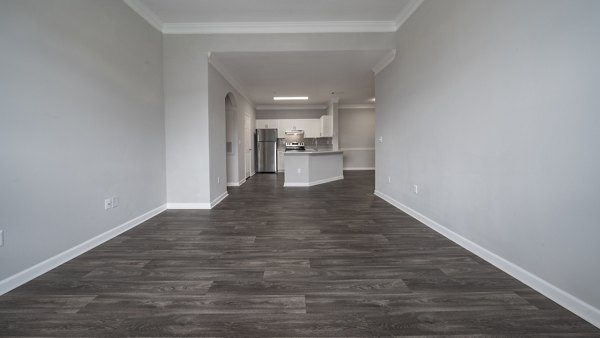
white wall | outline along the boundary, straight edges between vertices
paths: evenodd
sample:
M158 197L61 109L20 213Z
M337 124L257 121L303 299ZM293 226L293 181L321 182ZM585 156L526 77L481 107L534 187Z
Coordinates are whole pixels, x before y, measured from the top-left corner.
M183 35L164 35L163 40L167 163L167 202L192 207L205 207L226 188L217 183L217 177L226 177L225 145L219 146L218 137L225 135L225 129L209 128L209 124L216 126L221 125L220 117L216 116L209 122L208 80L209 76L208 58L209 52L246 51L294 51L371 50L389 50L395 48L395 33L345 33L343 34L251 34ZM217 163L207 162L208 158L215 159ZM218 145L209 149L209 142Z
M597 209L600 204L600 151L597 145L600 132L600 42L600 1L455 0L451 1L426 1L397 33L398 54L394 62L376 77L377 117L377 136L383 136L384 144L377 144L376 189L461 236L481 249L492 253L507 261L513 272L528 277L517 266L542 279L530 279L580 314L600 325L600 271L598 263L600 252ZM412 193L413 184L419 184L419 195Z
M255 121L255 114L253 106L242 95L237 92L225 78L211 65L209 65L209 89L208 93L210 120L210 170L213 181L210 187L210 193L211 201L215 200L226 192L227 188L227 173L225 129L226 130L225 98L229 92L232 94L235 105L235 128L236 134L234 138L237 144L233 146L234 152L234 171L232 179L229 183L239 182L245 178L244 137L244 125L245 121L244 117L247 112L250 116L251 120ZM220 183L215 179L220 176ZM251 130L254 130L254 126L251 126Z
M366 109L340 109L338 117L339 123L339 134L340 150L344 150L344 169L371 169L375 167L375 109Z
M0 249L0 281L16 274L158 207L165 203L165 163L161 35L120 0L42 1L0 1L0 145L0 228L5 230L5 244ZM120 196L120 207L104 211L104 198Z
M191 42L189 38L170 39L164 35L163 40L165 118L166 146L167 200L169 204L186 204L192 207L210 202L209 161L209 129L208 106L208 54L199 52Z

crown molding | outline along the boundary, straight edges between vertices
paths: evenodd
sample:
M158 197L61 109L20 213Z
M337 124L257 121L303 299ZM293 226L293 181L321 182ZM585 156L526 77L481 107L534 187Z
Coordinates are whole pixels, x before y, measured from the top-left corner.
M208 61L218 73L220 73L223 77L243 98L247 100L248 103L252 106L254 105L253 101L248 97L239 82L235 78L222 63L218 61L218 59L212 56L210 52L208 54Z
M122 0L139 15L155 28L161 32L163 32L163 24L156 14L149 9L138 0Z
M278 105L272 104L274 105L258 105L254 108L257 110L326 110L328 106L322 105L308 105L310 104L302 105Z
M123 0L126 4L142 17L155 28L165 34L249 34L272 33L356 33L379 32L396 32L417 9L425 0L410 0L408 4L405 8L394 21L335 21L293 22L225 22L203 23L189 22L191 23L163 23L159 17L139 0Z
M375 76L376 75L380 72L392 62L395 58L396 54L396 50L394 49L387 53L372 69L372 70Z
M409 4L405 7L403 11L399 14L395 21L395 24L396 32L408 19L418 8L424 1L425 0L410 0Z
M396 22L390 21L321 21L319 22L229 22L201 23L164 23L161 31L165 34L249 34L272 33L346 33L369 32L396 32Z
M338 109L342 110L343 109L375 109L375 105L371 104L347 104L345 105L340 105L339 104Z

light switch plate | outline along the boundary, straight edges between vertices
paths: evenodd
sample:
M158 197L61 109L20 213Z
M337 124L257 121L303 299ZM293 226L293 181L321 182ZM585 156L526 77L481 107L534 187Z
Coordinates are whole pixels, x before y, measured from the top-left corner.
M104 204L105 210L107 210L113 207L113 203L112 198L107 198L109 199L105 199Z
M4 244L4 230L0 230L0 246L1 248Z

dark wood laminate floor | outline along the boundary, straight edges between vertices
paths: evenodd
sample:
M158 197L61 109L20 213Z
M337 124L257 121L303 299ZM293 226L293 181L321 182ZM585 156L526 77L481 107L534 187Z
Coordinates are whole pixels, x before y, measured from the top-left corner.
M373 172L345 172L346 180L309 188L283 188L283 175L256 175L240 188L230 189L230 196L211 211L167 211L124 234L5 295L0 297L0 336L290 336L488 336L591 337L600 335L596 328L373 195Z

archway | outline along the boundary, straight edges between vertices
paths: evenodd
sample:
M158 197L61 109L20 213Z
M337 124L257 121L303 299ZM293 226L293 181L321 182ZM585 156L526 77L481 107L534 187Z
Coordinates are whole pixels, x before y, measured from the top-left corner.
M239 185L238 164L238 154L239 150L238 143L238 135L236 125L237 107L233 93L228 93L225 98L226 128L226 160L227 182L227 186L232 186Z

